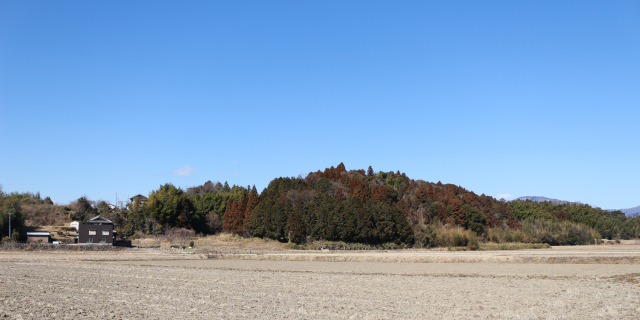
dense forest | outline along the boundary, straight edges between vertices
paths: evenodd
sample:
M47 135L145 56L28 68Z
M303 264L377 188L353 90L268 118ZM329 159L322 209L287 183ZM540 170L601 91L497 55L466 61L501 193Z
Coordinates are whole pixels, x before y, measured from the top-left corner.
M259 194L255 187L243 187L211 182L184 190L168 183L151 192L146 203L134 202L121 209L110 209L105 201L93 202L84 197L66 206L54 206L49 198L41 199L39 194L0 193L0 211L15 213L12 222L18 229L28 220L31 224L45 224L62 219L87 220L98 213L114 221L120 237L136 237L153 234L163 234L175 228L191 229L200 234L213 234L221 231L238 234L242 236L268 238L300 244L315 241L340 241L348 243L380 244L393 243L402 246L433 246L466 245L477 236L483 241L546 243L554 245L587 244L601 238L614 239L638 238L640 231L640 217L627 217L620 211L611 212L582 204L554 204L550 202L514 201L509 202L484 195L478 195L459 186L411 179L401 172L376 172L370 167L366 170L347 170L342 163L335 167L309 173L306 177L276 178ZM7 216L3 214L0 220L3 237L7 236Z

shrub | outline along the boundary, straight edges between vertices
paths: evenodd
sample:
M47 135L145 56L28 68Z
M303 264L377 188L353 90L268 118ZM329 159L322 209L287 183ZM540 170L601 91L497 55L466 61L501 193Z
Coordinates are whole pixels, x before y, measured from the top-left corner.
M462 247L467 246L468 240L467 235L467 231L460 227L456 227L448 225L445 225L435 231L438 233L437 239L439 240L436 246L447 247Z
M476 232L470 231L468 235L468 244L467 246L469 250L477 250L480 248L478 240L475 233Z
M552 245L584 245L597 243L601 236L595 229L568 221L557 221L537 219L530 219L522 222L522 226L520 230L516 230L499 227L486 230L484 237L485 242L504 243L518 242L525 243L546 243Z

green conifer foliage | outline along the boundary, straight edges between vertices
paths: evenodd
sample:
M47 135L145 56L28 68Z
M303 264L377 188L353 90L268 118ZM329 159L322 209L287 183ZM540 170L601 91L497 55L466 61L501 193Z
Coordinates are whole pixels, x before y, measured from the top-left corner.
M292 210L289 214L287 224L287 230L288 240L294 243L298 244L302 243L305 239L305 229L302 221L302 217L304 213L304 203L300 200L296 202L296 203Z

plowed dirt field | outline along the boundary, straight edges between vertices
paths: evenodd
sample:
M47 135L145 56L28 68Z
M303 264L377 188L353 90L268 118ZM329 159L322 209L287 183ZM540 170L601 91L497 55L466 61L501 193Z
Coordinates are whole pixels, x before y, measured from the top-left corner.
M232 257L219 259L202 259L197 255L143 252L62 253L0 252L0 318L21 319L257 319L450 319L473 318L526 319L637 319L640 312L640 265L634 262L622 263L557 263L515 262L473 262L425 263L366 261L361 262L307 261L289 261L284 254L279 258ZM416 252L415 255L435 255L445 261L461 254L454 252ZM486 257L526 255L521 252L496 252L481 252ZM564 258L591 253L589 248L574 248L575 252L565 251ZM393 256L394 252L367 253L367 255ZM628 255L637 254L637 248L627 247ZM592 261L613 261L596 258L608 254L602 253ZM400 256L410 254L405 251L394 253ZM547 249L547 254L563 251ZM311 256L322 254L307 252Z

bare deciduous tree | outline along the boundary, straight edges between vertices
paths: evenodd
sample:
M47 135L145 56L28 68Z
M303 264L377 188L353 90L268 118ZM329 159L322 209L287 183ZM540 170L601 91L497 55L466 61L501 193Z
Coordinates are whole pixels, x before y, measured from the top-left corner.
M349 190L349 188L343 185L342 182L338 181L331 181L331 183L327 189L327 192L332 195L335 194L338 189L342 189L342 190L344 194L348 194Z
M50 205L36 204L20 204L20 207L26 221L25 222L29 225L38 226L49 225L53 225L65 219L65 213L63 208Z
M222 223L217 213L213 211L210 211L206 216L207 225L208 225L210 232L214 234L220 232L222 229Z
M169 236L172 242L175 242L181 247L185 249L191 238L195 236L195 232L192 230L187 229L183 228L175 228L170 231Z
M418 221L420 224L424 224L426 223L425 214L426 216L426 211L422 203L418 207L417 211ZM428 220L428 217L427 218Z
M191 187L186 190L187 195L204 194L211 192L213 192L217 193L222 192L224 187L221 183L216 181L215 183L209 180L202 185L201 186Z
M313 173L309 173L305 178L305 182L310 185L315 185L316 183L319 179L317 175L318 174Z

